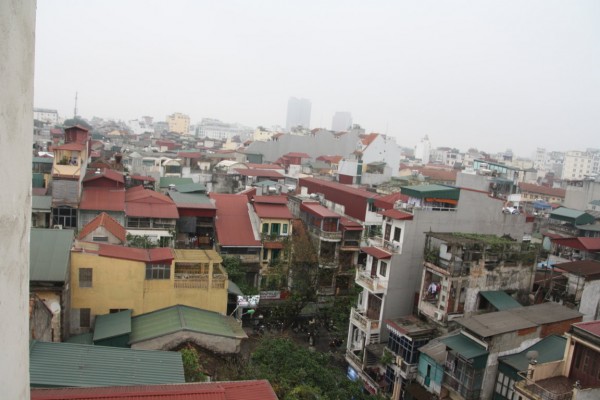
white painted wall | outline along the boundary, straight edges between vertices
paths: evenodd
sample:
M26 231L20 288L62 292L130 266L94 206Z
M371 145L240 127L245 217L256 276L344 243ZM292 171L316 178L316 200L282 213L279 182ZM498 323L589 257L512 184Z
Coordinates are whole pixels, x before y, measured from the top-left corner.
M3 322L0 331L0 341L2 348L0 359L0 377L1 397L7 399L28 399L30 395L29 386L28 300L29 284L29 237L31 209L31 176L33 121L33 87L35 36L35 20L36 2L32 0L1 0L0 5L0 159L0 181L8 190L0 191L0 252L2 259L0 266L0 314Z

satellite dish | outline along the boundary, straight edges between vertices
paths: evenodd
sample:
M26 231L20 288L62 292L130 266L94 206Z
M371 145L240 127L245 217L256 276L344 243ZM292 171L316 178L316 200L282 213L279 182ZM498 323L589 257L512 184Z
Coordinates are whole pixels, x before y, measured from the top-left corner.
M54 301L50 303L49 308L53 314L59 314L61 310L61 307L59 303L55 301Z

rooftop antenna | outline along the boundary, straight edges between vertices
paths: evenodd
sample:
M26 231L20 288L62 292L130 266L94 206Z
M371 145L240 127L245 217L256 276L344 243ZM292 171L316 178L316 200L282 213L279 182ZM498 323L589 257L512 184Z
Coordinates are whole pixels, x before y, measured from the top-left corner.
M78 117L77 116L77 106L78 92L76 92L75 99L74 114L74 118Z

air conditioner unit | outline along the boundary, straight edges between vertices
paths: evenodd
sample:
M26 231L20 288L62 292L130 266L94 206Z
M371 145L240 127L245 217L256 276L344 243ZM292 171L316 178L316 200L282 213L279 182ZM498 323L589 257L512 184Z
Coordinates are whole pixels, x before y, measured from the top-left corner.
M440 311L435 311L434 314L434 319L438 321L442 321L443 317L443 313Z
M63 229L63 225L55 225L54 224L53 229Z

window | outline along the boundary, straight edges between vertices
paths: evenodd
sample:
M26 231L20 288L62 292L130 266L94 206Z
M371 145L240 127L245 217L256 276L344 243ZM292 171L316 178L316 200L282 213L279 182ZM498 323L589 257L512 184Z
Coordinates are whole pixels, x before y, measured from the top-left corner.
M111 314L120 312L129 310L127 309L109 309L109 313Z
M395 228L394 233L393 240L398 242L400 241L401 233L402 230L399 228Z
M88 288L92 287L93 269L89 268L79 268L79 287L82 288Z
M384 277L386 276L387 270L387 263L382 261L380 263L380 275Z
M146 280L159 280L170 279L170 264L146 264Z
M283 224L282 227L282 234L287 235L288 233L288 224Z
M80 327L83 328L89 328L91 324L90 325L91 313L91 309L89 308L81 308L80 311L79 315Z
M93 236L92 240L95 242L108 242L108 236Z
M271 226L271 234L275 235L279 235L280 229L280 225L282 224L276 223L272 223Z
M269 224L267 223L263 223L262 226L262 233L264 234L268 234L269 230Z

